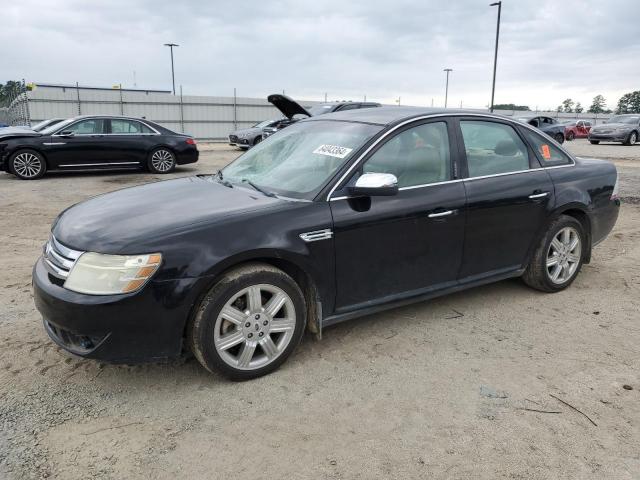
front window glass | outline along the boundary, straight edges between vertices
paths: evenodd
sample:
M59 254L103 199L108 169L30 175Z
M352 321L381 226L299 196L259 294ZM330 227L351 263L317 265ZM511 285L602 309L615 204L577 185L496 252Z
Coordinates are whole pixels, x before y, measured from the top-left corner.
M468 168L470 177L484 176L525 170L529 169L529 161L527 147L511 126L499 123L484 121L461 121L460 125L464 142Z
M640 117L638 116L613 116L606 122L609 123L617 123L634 124L638 124L640 121Z
M309 121L296 123L265 139L222 170L223 179L237 185L247 184L247 188L251 188L246 181L250 181L264 190L293 198L312 199L342 165L350 160L357 150L383 127L351 122Z
M436 122L417 126L401 132L388 141L367 160L363 167L363 173L392 173L398 180L398 187L404 187L429 184L450 180L451 176L449 143L446 122Z
M78 122L70 126L64 128L63 131L68 132L72 132L77 135L83 135L100 134L104 133L104 119L90 119Z

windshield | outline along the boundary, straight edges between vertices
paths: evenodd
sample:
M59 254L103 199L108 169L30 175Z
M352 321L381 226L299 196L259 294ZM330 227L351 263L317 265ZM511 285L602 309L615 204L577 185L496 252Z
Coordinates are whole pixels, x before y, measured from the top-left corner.
M374 135L381 130L380 126L348 122L322 121L298 122L282 130L258 144L222 170L223 180L240 185L251 182L266 191L287 197L311 200L342 165L349 160L356 151Z
M638 124L640 121L640 116L615 116L610 118L607 122L608 123L615 123L634 124Z
M73 117L72 119L68 119L58 123L51 125L44 129L39 132L43 134L44 135L48 135L53 133L58 130L58 129L67 125L73 122L74 121Z
M50 120L44 120L32 126L32 130L37 131L41 130L41 129L49 124Z
M334 106L335 105L329 104L327 105L319 105L313 106L306 110L313 116L315 116L331 112Z

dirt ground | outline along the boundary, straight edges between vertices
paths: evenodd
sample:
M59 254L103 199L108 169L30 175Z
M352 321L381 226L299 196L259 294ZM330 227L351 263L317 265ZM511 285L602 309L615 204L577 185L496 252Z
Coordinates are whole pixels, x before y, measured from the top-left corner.
M580 155L618 158L624 203L615 232L594 251L593 259L569 290L552 295L535 292L514 279L326 328L322 342L308 337L278 372L251 382L233 383L209 374L192 359L139 366L113 366L74 358L61 351L47 338L32 299L29 275L54 218L63 208L96 194L159 179L144 173L52 175L40 181L24 182L0 173L0 478L125 479L221 478L370 479L375 478L640 479L640 205L640 147L591 146L580 139L567 145ZM225 145L202 146L202 162L176 171L173 177L213 171L239 154Z

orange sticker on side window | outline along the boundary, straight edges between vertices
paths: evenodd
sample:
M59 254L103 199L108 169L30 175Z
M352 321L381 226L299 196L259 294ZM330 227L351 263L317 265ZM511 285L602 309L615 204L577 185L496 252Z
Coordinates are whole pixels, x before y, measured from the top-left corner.
M551 158L551 154L549 146L546 144L542 144L541 147L542 154L545 160L550 160Z

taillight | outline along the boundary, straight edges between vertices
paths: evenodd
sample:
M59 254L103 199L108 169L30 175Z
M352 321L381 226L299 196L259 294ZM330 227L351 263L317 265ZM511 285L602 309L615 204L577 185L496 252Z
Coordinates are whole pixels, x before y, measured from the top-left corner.
M619 188L619 179L617 173L616 175L616 180L611 196L610 200L618 200Z
M196 141L192 138L188 138L187 140L186 138L186 143L190 145L196 145Z

